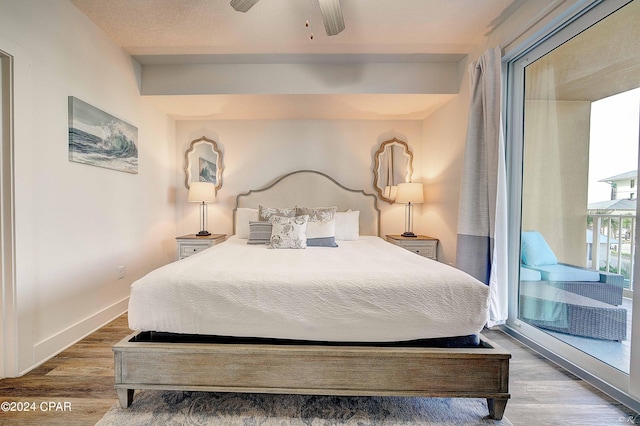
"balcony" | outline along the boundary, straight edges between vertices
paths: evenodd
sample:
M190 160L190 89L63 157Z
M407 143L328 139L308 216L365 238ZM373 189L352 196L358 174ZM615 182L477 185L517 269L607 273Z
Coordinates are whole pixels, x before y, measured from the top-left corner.
M629 374L630 366L632 307L632 294L634 286L634 277L633 272L635 248L636 215L623 214L589 214L587 222L587 265L593 269L622 274L625 280L622 307L627 310L627 339L619 342L595 339L550 331L546 331L551 335L580 350L608 364L624 373ZM599 259L593 263L592 259Z
M590 214L587 221L588 225L588 232L591 236L587 242L587 263L592 269L620 274L624 276L625 282L624 297L631 298L634 286L634 267L636 216L628 214L617 215L609 214ZM599 240L597 244L592 242ZM592 261L598 259L597 263Z

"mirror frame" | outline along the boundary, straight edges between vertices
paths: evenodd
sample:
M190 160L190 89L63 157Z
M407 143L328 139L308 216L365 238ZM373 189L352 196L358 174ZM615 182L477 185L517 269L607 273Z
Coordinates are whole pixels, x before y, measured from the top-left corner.
M216 193L222 186L223 164L223 156L221 151L217 146L216 142L204 136L200 138L192 141L189 148L185 153L184 169L185 175L185 187L189 190L190 176L190 168L191 164L189 160L189 155L196 149L196 145L202 143L210 145L213 151L217 156L216 167L217 165L216 178Z
M404 148L404 154L408 156L406 176L406 182L411 182L413 172L413 168L412 164L413 160L413 155L407 143L394 137L393 139L384 141L374 155L375 162L373 171L374 175L373 185L380 199L394 205L395 200L384 196L383 189L379 187L378 183L379 177L378 170L380 166L380 158L388 146L399 145Z

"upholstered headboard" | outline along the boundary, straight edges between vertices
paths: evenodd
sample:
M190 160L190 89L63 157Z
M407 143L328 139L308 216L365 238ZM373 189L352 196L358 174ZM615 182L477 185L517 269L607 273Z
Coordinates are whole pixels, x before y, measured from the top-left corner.
M355 210L360 211L360 235L371 235L380 236L380 211L377 206L377 199L375 195L369 194L362 190L349 189L341 184L331 177L321 172L310 170L301 170L292 172L278 178L261 189L251 190L236 197L236 205L234 209L234 229L235 231L236 212L237 208L257 208L259 204L272 207L289 208L296 206L314 207L327 206L337 206L338 211Z

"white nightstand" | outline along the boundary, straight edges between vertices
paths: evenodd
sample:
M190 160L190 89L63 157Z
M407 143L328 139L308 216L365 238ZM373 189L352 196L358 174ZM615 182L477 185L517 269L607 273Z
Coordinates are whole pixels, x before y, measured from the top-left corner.
M386 235L386 240L389 242L394 244L427 258L437 260L437 251L438 239L432 237L420 235L416 237L404 237L400 235Z
M176 238L177 244L177 259L180 260L203 250L216 244L223 243L226 239L226 234L212 234L208 236L198 236L194 234L190 234Z

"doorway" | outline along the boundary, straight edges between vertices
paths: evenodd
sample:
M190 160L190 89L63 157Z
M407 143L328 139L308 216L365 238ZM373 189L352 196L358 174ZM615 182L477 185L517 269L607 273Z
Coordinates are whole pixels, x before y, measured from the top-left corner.
M510 274L511 280L509 328L555 361L631 406L640 407L640 397L632 391L640 380L637 357L631 357L634 331L632 319L639 308L634 302L634 266L637 262L636 237L638 148L640 141L638 133L640 66L640 0L593 2L557 28L550 29L547 36L508 62L508 107L510 190L512 205L510 221L511 253ZM634 129L623 150L619 148L619 131L622 125ZM604 199L589 197L595 183L606 186ZM603 108L619 118L632 117L623 124L601 118ZM614 101L624 98L632 102Z

